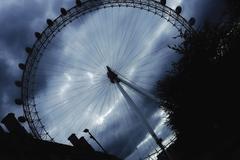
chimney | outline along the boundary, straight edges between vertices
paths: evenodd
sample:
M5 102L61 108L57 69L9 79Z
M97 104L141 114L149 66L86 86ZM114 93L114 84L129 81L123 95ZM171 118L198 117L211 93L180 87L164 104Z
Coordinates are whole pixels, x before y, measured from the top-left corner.
M9 113L6 117L5 116L1 122L2 123L3 123L10 133L18 135L28 135L28 134L24 127L23 128L15 117L14 113Z
M74 146L79 148L80 147L80 143L79 140L75 134L72 134L68 139L72 144Z
M86 141L84 137L81 137L79 140L75 134L72 134L68 139L72 144L73 146L81 150L81 151L88 152L93 152L94 150L90 144Z

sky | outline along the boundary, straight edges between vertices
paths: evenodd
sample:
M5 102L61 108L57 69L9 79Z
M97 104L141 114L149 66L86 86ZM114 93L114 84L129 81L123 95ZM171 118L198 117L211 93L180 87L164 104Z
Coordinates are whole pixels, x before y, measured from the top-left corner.
M57 142L68 143L66 139L71 133L75 133L79 136L87 136L80 132L87 126L94 133L105 148L111 153L127 159L134 159L138 156L142 157L149 153L155 145L135 114L127 104L117 87L111 84L106 76L105 66L109 65L124 77L145 89L149 92L153 91L154 84L158 79L163 77L173 61L177 61L177 56L166 48L168 43L176 43L180 41L172 39L177 33L173 28L152 14L133 9L120 8L116 9L101 10L85 16L68 26L51 43L41 59L36 76L37 87L35 95L39 113L47 129ZM27 56L24 51L25 46L31 46L35 40L33 33L37 31L42 31L46 26L46 19L58 17L60 7L71 8L74 4L74 0L0 0L0 73L0 119L10 112L14 112L18 116L23 114L22 108L14 104L14 99L20 96L20 90L14 86L14 81L20 79L22 72L17 68L18 63L24 62ZM200 28L205 20L217 21L220 17L219 11L223 5L219 0L168 0L167 5L174 8L180 3L183 8L183 16L187 19L193 16L197 19L196 29ZM160 137L169 138L172 133L163 123L167 120L165 113L157 107L156 103L150 101L125 86L124 88L143 111L148 120ZM99 46L104 54L100 56L96 50ZM91 140L87 138L94 147L99 149ZM123 52L120 46L127 46ZM155 68L161 68L156 75ZM120 56L115 56L118 51Z

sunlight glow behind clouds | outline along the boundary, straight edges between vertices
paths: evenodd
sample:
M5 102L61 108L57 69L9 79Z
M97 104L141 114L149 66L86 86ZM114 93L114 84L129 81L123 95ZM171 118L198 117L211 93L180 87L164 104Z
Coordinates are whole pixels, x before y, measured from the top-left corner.
M124 135L122 131L126 129L126 125L134 119L127 119L128 115L132 117L134 114L128 112L132 111L118 107L127 105L123 102L124 98L120 97L115 94L119 101L115 104L109 102L108 107L102 110L102 114L97 110L94 114L100 116L101 125L97 125L95 119L87 117L93 112L94 105L92 103L87 107L80 107L78 103L71 104L76 113L70 113L68 108L64 108L63 104L67 105L72 101L63 99L62 105L56 108L57 103L56 99L61 98L59 94L61 89L63 94L72 97L72 90L79 90L72 87L78 83L83 84L82 81L87 81L91 82L91 78L84 76L75 76L77 71L73 71L68 68L60 67L55 68L55 74L51 74L45 70L51 70L55 64L51 64L56 59L49 57L45 59L46 67L41 69L45 73L40 73L42 82L40 82L42 89L45 82L43 77L51 75L47 82L47 86L56 89L53 91L49 90L38 93L39 99L38 103L42 106L49 104L48 108L39 109L43 115L42 117L49 126L49 132L53 134L59 135L61 142L68 143L66 140L70 132L76 132L81 137L81 128L69 130L69 132L65 132L65 126L77 124L84 126L89 126L93 129L99 127L93 131L100 132L99 136L101 140L107 141L103 137L106 136L110 142L107 145L104 141L104 145L110 146L114 143L117 143L113 135L122 135L126 138L120 140L125 142L125 146L119 144L113 147L120 146L125 148L122 155L130 155L125 150L130 150L139 144L143 141L144 137L138 133L134 133L135 137L141 137L134 143L133 147L126 137L133 138L127 134ZM2 117L9 112L15 112L17 116L23 114L21 109L13 104L12 99L20 95L18 90L10 82L21 78L20 73L16 66L17 62L24 62L26 57L22 48L33 43L34 37L32 33L36 31L42 31L46 24L46 18L53 18L59 15L59 7L71 8L74 4L74 0L55 0L51 1L35 0L0 0L0 21L2 28L0 39L1 50L0 59L3 65L1 65L3 74L1 81L1 85L2 89L0 95L2 96L0 110ZM58 38L55 48L59 48L64 50L63 55L68 55L73 57L77 57L83 55L80 51L72 52L73 48L81 49L82 45L77 41L71 41L71 48L56 46L64 44L74 36L77 30L82 30L82 32L78 32L77 36L87 40L89 35L85 30L89 25L90 22L83 22L79 24L76 31L73 25L68 26L72 31L65 35L63 39ZM214 3L215 9L208 7L210 3L219 2L206 0L201 1L195 0L189 1L185 0L183 7L183 15L188 19L194 15L198 22L204 19L200 16L207 10L217 10ZM133 65L127 68L127 72L126 76L136 80L139 85L148 89L149 85L145 83L148 78L137 75L138 69L141 64L137 66ZM178 0L167 0L167 5L174 9L182 1ZM154 25L152 30L159 34L160 38L154 41L159 45L156 41L162 39L164 33L160 33L161 26L159 23L159 31ZM90 71L96 78L105 73L105 65L101 70L101 74L97 74L95 69ZM158 118L154 113L148 113L150 121ZM135 132L139 127L135 123L132 127L131 133ZM88 121L79 123L78 119L80 115ZM125 125L116 126L118 120L124 121ZM123 112L126 116L116 118L119 112ZM111 126L107 130L116 130L116 132L104 132L107 126ZM92 93L87 95L81 94L82 100L94 93ZM110 23L103 18L100 24ZM150 42L146 40L145 44L149 43L149 48L154 48ZM163 45L162 52L170 52ZM85 91L93 83L89 83L86 87L82 87ZM67 115L56 112L58 109L63 111ZM124 12L120 12L118 16L126 16ZM166 54L162 57L162 62L166 60ZM72 78L67 78L64 73L68 74ZM71 59L65 59L64 63L59 65L62 65ZM60 51L54 54L61 56ZM75 67L76 63L67 67ZM147 24L152 24L146 18ZM136 159L136 153L131 159ZM114 44L113 48L116 48L118 44ZM158 128L158 121L154 128ZM82 67L86 67L83 62ZM65 116L65 120L60 118ZM108 134L112 138L110 141ZM62 82L57 81L61 78ZM99 64L103 65L101 60ZM153 57L149 62L154 60ZM141 24L140 27L145 28ZM163 64L160 68L164 68ZM67 120L73 118L72 121ZM168 38L164 41L169 41ZM87 104L86 99L84 104ZM98 102L103 104L103 101ZM123 27L122 30L127 29ZM132 72L128 73L130 69ZM151 69L150 66L147 70ZM147 107L145 105L143 109Z
M161 46L159 50L156 50L160 39L165 39L166 43L176 43L179 41L171 39L178 33L173 27L157 16L147 12L136 9L126 8L110 8L97 11L81 18L65 28L50 45L39 64L38 73L36 76L37 84L41 82L44 74L48 78L47 87L43 91L39 92L35 99L38 107L39 114L50 135L54 137L57 142L68 143L66 139L71 133L75 133L79 134L86 127L94 133L104 146L116 146L107 148L110 153L118 155L116 148L122 148L129 147L128 151L121 151L122 157L126 157L134 149L134 145L141 149L145 146L139 145L143 141L148 143L151 138L146 135L146 129L138 130L143 126L137 122L135 113L131 110L131 106L127 106L125 100L117 88L109 80L106 75L106 66L108 65L115 70L122 76L151 92L153 91L156 81L164 75L166 71L174 60L175 55L169 50L165 44ZM163 129L164 114L160 114L158 118L153 113L157 111L159 106L149 102L149 100L124 87L129 94L141 109L155 130L161 135L160 129ZM133 136L131 144L127 143L125 135L131 133L134 128L136 133L142 136ZM124 139L120 142L115 142L120 138ZM105 140L112 139L112 141Z
M160 38L164 38L167 35L175 35L178 33L174 29L170 30L170 25L150 13L128 8L116 8L102 10L92 13L88 16L81 18L69 27L65 28L61 35L56 38L51 45L53 48L45 53L39 65L37 80L41 80L41 73L48 75L48 88L43 92L36 96L36 102L40 105L38 109L44 123L49 131L50 135L54 136L56 141L66 143L66 138L72 133L77 133L87 127L97 135L104 146L116 143L113 138L128 133L130 128L138 128L142 125L133 122L129 127L129 122L133 121L132 116L136 116L133 111L126 110L126 105L125 100L115 86L111 84L106 75L106 65L110 65L115 70L123 76L151 92L157 80L164 75L166 69L165 64L171 65L173 55L166 50L167 46L163 46L159 51L154 50ZM157 108L155 103L155 107L142 97L125 87L129 94L143 110L151 123L152 114ZM118 127L112 128L112 135L108 135L108 139L113 139L112 142L105 141L106 137L102 137L109 129L103 129L113 125L118 124ZM156 117L152 126L163 126L162 117ZM60 98L53 92L60 87ZM139 143L138 137L134 138L131 145ZM141 134L146 134L146 130L140 131L135 130ZM105 24L99 23L105 18ZM149 142L149 137L146 137L145 141ZM128 145L122 141L122 146ZM58 45L64 44L63 49ZM117 154L109 148L111 153ZM162 34L168 27L168 31ZM64 126L64 132L60 130ZM159 70L156 75L155 69Z
M47 88L36 93L36 102L39 113L50 134L59 142L68 143L66 139L72 133L80 134L83 129L87 127L97 134L100 140L106 146L110 146L115 144L116 137L124 135L121 143L115 146L129 148L129 151L121 155L124 157L141 142L146 132L137 130L141 125L135 122L133 117L136 116L126 105L125 101L118 90L112 86L106 76L106 65L110 65L114 69L140 86L150 91L154 88L154 84L164 73L166 69L165 64L170 64L173 60L172 56L166 46L162 46L161 50L156 52L155 47L158 46L159 38L162 39L177 34L169 26L166 22L162 21L158 17L144 11L138 11L131 9L108 9L95 12L90 15L85 17L70 25L50 44L50 48L44 55L39 65L39 69L37 75L37 85L44 83L43 78L47 76ZM157 109L156 106L152 106L143 98L129 90L130 95L139 105L145 112L151 124L152 114ZM126 142L126 134L130 132L132 128L136 128L136 131L142 136L135 136L131 145ZM154 128L160 124L162 117L157 117L152 125ZM53 12L50 8L47 13L48 17L53 17ZM104 135L109 139L113 139L109 143ZM173 40L166 39L170 44ZM159 69L159 75L154 71ZM118 20L113 18L118 16ZM106 134L111 130L111 134ZM127 34L127 38L123 35ZM125 50L122 46L126 46ZM117 152L109 150L113 153Z

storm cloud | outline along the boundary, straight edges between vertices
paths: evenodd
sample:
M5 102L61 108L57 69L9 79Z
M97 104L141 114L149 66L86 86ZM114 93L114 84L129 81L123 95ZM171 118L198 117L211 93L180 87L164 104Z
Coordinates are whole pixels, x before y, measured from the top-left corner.
M56 17L59 13L59 8L64 7L69 8L74 5L74 1L64 0L45 1L41 0L4 0L0 2L0 74L1 72L0 81L0 119L8 113L13 112L20 116L22 114L22 108L14 104L14 99L20 96L20 90L14 86L14 81L20 79L22 72L17 68L18 63L24 62L27 56L24 51L25 46L31 46L35 39L33 33L37 31L42 31L46 25L46 19ZM183 16L188 19L193 16L197 18L197 27L201 27L203 21L207 19L212 19L217 21L219 19L220 15L218 11L223 7L223 4L216 0L191 0L193 1L184 0L182 2L183 10ZM129 144L128 148L120 151L116 149L111 152L124 157L125 157L135 150L135 146L141 142L147 135L147 131L143 129L143 131L135 134L134 131L142 125L137 123L127 131L133 132L133 134L129 136L126 132L119 132L121 138L115 137L114 142L106 141L105 137L100 138L104 141L104 144L108 149L120 147L124 147L126 138L130 141L131 137L139 137ZM148 118L150 118L153 126L156 126L160 120L159 117L155 119L151 119L152 114L156 110L150 110L147 114ZM108 125L106 130L121 130L116 120L115 122ZM168 135L169 132L166 128L160 136ZM107 135L115 134L103 131L101 135ZM64 134L65 138L69 135ZM134 115L132 112L128 114Z
M54 17L58 14L60 6L64 5L65 6L73 5L73 2L61 1L53 1L49 2L36 0L28 0L26 1L22 0L18 1L14 0L4 0L0 2L0 23L1 27L0 36L0 58L1 64L0 70L1 74L0 81L0 119L9 112L17 112L19 116L23 110L14 104L14 99L20 96L19 89L14 86L14 81L21 79L22 72L18 68L18 63L24 63L26 59L26 54L24 50L26 46L31 46L35 39L34 32L43 30L46 23L46 18L50 17Z

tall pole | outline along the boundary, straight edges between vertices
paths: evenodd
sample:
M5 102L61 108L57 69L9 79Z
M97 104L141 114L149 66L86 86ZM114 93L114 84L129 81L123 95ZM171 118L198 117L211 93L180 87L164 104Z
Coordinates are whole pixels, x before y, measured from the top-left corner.
M92 138L99 146L103 151L103 152L107 154L106 150L104 149L102 145L98 142L94 136L89 132L90 138Z
M150 94L147 94L139 89L135 86L124 80L118 77L118 75L112 71L110 67L107 66L107 71L108 69L107 75L110 80L114 85L115 83L126 100L129 106L133 108L136 113L137 113L140 118L140 119L144 125L147 129L150 134L155 141L156 143L161 149L168 160L170 160L170 159L165 149L165 147L162 143L162 139L159 139L150 125L145 117L141 111L134 102L131 98L123 88L120 84L120 82L124 83L125 84L138 92L152 99L156 100L158 100L154 98L156 97Z
M169 160L170 160L169 156L166 151L165 148L165 147L162 143L162 139L159 139L150 125L145 117L142 113L141 111L134 102L131 98L122 87L119 83L120 82L116 82L116 84L122 94L126 100L129 105L130 106L131 106L138 115L140 118L140 119L145 126L152 137L155 141L156 143L161 149L163 153L166 157Z
M103 152L107 154L106 150L103 148L103 147L97 140L90 132L88 129L86 129L82 132L88 133L90 135L90 139L91 137L98 145L103 151Z
M158 142L158 138L154 131L149 124L145 117L137 106L134 102L122 87L118 82L116 84L119 89L129 105L130 106L134 109L135 112L139 115L140 119L147 129L150 134L156 142Z

